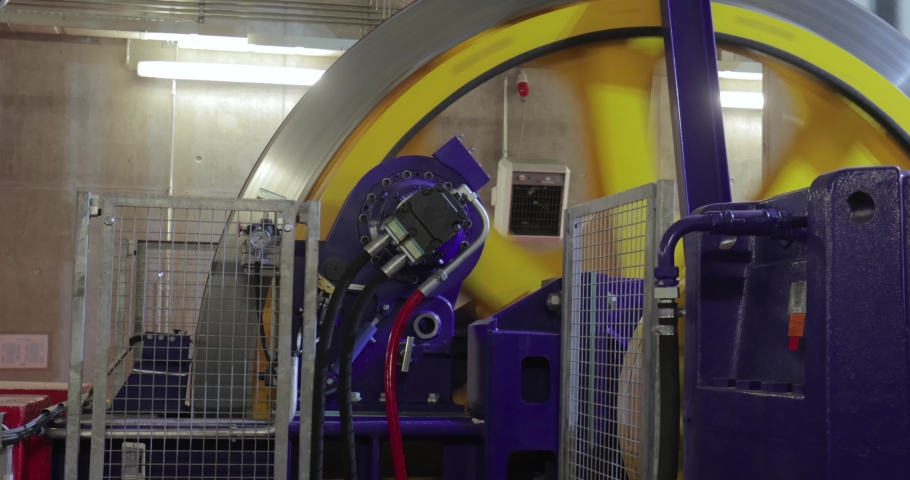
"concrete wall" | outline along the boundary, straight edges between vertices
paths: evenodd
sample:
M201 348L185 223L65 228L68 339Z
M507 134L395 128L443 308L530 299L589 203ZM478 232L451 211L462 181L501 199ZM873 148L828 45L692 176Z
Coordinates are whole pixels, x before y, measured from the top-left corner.
M544 68L525 66L531 85L531 94L523 103L516 91L517 67L482 84L451 105L426 127L416 142L409 147L414 151L422 150L424 155L454 136L463 135L465 145L474 148L473 156L494 179L479 192L486 206L491 206L491 192L494 185L498 162L503 156L503 80L506 76L509 82L508 145L509 157L530 163L537 161L556 161L567 166L580 178L587 174L589 155L587 151L584 110L563 75ZM584 182L577 182L578 188L570 189L569 200L574 205L590 198ZM490 207L491 216L496 207Z
M0 36L0 157L0 224L5 225L0 241L3 267L0 271L0 334L49 334L49 365L47 370L0 370L0 380L65 381L68 361L70 303L75 194L79 190L161 193L167 193L171 147L172 84L169 80L139 78L135 72L135 62L142 60L172 60L175 56L175 46L154 42L131 42L131 63L126 65L126 45L123 41L43 36ZM226 197L235 197L267 142L306 89L295 87L187 82L178 82L176 100L174 174L174 193ZM270 55L229 54L199 51L180 51L180 60L299 66L326 68L332 59ZM88 294L90 318L97 308L97 295ZM87 349L91 350L93 334L87 331ZM97 278L97 269L94 265L89 278ZM97 241L99 231L91 231Z

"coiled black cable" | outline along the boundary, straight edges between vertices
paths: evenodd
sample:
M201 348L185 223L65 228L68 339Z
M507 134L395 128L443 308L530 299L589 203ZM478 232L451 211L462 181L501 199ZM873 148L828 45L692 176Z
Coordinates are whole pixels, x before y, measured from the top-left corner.
M3 431L0 437L0 448L5 448L25 440L31 436L41 433L47 424L59 417L66 409L66 404L60 403L52 410L46 409L37 417L23 426Z
M364 250L348 265L336 285L326 310L320 330L319 339L315 364L316 372L313 389L313 398L311 448L311 480L322 480L323 476L324 430L325 408L325 385L329 364L327 360L332 341L336 320L339 314L344 297L357 274L364 265L370 261L371 255Z
M343 463L345 480L357 480L356 447L353 422L352 373L353 352L363 317L376 289L389 279L388 275L380 269L373 276L358 296L352 309L349 314L345 316L340 324L342 344L340 359L340 369L338 394L339 398Z

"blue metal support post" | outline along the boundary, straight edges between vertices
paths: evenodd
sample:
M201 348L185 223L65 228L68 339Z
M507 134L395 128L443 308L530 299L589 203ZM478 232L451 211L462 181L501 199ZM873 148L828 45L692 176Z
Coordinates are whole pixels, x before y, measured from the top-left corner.
M704 205L731 201L731 195L721 108L716 47L710 0L661 0L668 77L679 189L680 209L682 217Z
M698 208L710 204L731 202L731 193L724 134L717 63L717 53L710 0L661 0L667 68L677 169L680 215L686 216ZM678 316L675 298L662 297L658 302L658 322L660 331L656 331L660 384L658 400L660 415L657 437L657 480L676 480L679 462L680 404L679 351L677 329Z

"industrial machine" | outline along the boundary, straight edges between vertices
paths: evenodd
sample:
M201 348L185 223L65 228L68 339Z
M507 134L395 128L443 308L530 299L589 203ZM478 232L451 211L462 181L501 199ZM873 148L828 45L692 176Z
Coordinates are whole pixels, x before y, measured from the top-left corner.
M309 463L311 478L379 478L393 465L383 465L383 444L388 440L396 473L403 476L405 448L417 474L457 478L504 478L517 469L528 475L555 479L559 417L561 280L557 279L503 311L456 334L455 306L463 281L477 262L493 225L476 192L491 180L459 139L453 137L432 155L389 158L363 176L349 195L325 240L318 240L318 204L296 214L296 203L279 200L234 201L107 194L92 202L88 193L80 196L79 223L86 224L92 216L103 216L101 311L113 312L98 322L101 363L94 373L94 385L68 414L66 461L74 462L77 476L135 479L162 477L197 478L209 463L220 478L285 477L288 466ZM172 219L171 232L150 235L134 227L164 216ZM307 437L306 462L278 446L296 439ZM455 390L468 384L467 400L456 402ZM308 233L294 237L298 214ZM90 435L91 441L75 449L73 440ZM222 237L219 244L202 242L214 232Z
M196 198L156 204L148 199L80 197L80 233L92 215L104 218L106 255L102 268L102 302L94 391L83 397L80 371L71 378L67 431L55 465L61 478L344 478L611 479L676 478L681 410L684 466L687 478L825 478L905 475L907 374L903 260L875 264L878 258L904 259L904 174L895 166L823 173L835 167L884 164L908 168L909 101L889 46L909 43L855 6L776 0L715 2L712 18L718 41L779 70L813 115L837 126L803 131L816 148L794 148L761 195L770 199L732 204L718 105L714 104L716 48L710 10L679 10L681 2L434 1L406 8L342 57L291 113L257 164L236 203L201 204ZM431 155L408 144L443 107L486 79L537 56L604 40L597 62L629 68L591 69L605 96L584 98L599 120L590 201L569 208L559 223L563 262L553 262L494 231L477 192L491 180L458 138L445 142ZM676 190L672 182L659 181L643 126L654 65L666 55L676 116L680 223L674 224ZM130 227L150 220L182 226L151 239L130 236ZM465 293L494 314L463 320L456 306ZM682 388L677 374L683 293L686 331ZM685 291L673 256L678 240L685 239ZM73 366L81 365L81 323L73 334ZM134 287L145 304L117 294ZM250 204L263 193L286 199ZM852 21L826 24L833 11ZM79 235L76 252L87 251L87 239ZM154 218L137 214L141 208L157 208ZM388 62L370 61L392 51Z

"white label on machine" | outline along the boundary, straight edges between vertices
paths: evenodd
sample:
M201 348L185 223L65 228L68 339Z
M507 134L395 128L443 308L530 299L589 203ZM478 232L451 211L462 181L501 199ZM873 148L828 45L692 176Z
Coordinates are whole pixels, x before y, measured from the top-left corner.
M0 369L42 369L47 368L48 360L48 335L0 335Z
M145 480L145 444L139 443L124 442L122 445L121 470L121 478L124 480Z
M806 314L806 309L807 297L806 290L807 282L803 281L791 283L788 314Z

